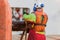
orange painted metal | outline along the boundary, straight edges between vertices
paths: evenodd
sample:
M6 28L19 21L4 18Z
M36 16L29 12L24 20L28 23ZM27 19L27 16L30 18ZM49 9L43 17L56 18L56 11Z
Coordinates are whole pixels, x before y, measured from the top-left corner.
M12 14L10 6L7 0L0 0L0 40L12 40Z

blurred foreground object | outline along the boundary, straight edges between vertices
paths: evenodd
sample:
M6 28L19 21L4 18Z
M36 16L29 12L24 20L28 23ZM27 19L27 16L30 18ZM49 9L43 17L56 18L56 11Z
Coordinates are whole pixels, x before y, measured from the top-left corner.
M0 40L12 40L12 14L10 6L7 0L0 0Z

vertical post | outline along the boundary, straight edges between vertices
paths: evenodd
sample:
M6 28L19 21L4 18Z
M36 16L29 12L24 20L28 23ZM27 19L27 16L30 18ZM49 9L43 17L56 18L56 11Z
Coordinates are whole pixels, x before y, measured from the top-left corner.
M25 22L26 26L25 33L25 40L27 40L27 22Z
M0 0L0 40L12 40L12 29L11 31L12 27L12 14L11 9L7 0Z

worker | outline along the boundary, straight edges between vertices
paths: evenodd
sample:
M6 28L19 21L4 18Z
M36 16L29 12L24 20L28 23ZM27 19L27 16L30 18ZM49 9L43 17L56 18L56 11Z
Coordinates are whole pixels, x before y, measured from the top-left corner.
M34 14L33 13L29 13L28 9L26 12L27 13L23 15L23 19L29 24L27 26L34 23L36 18ZM27 29L28 33L31 26L27 28L29 29L28 30Z
M28 9L26 9L24 14L23 17L24 21L25 20L29 18L28 15L29 17L29 13Z
M13 20L14 18L17 22L19 19L20 12L19 14L20 10L21 9L17 8L16 9L13 14L14 17Z
M46 40L45 31L45 29L48 18L47 14L43 11L44 4L41 4L37 5L37 6L34 11L35 11L36 18L36 22L34 24L33 30L32 28L29 32L28 40Z

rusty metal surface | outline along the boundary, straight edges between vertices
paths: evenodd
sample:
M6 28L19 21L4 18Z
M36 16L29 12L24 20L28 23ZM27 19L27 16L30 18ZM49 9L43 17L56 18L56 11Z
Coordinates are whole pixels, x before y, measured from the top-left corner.
M7 0L0 0L0 40L11 40L12 38L12 30L11 32L12 28L12 14L11 9Z

